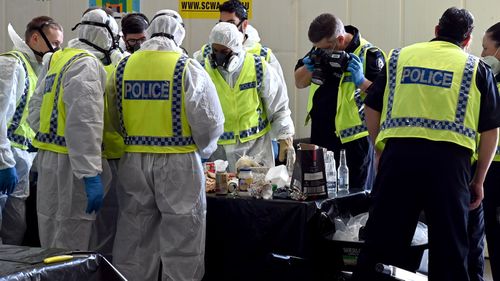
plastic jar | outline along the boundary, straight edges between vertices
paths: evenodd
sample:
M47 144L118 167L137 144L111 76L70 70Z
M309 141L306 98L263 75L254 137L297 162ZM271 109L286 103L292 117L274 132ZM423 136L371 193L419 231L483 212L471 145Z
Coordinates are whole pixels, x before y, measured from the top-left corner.
M250 187L250 186L253 182L253 174L251 169L249 168L240 168L238 176L239 180L239 190L242 191L247 191Z

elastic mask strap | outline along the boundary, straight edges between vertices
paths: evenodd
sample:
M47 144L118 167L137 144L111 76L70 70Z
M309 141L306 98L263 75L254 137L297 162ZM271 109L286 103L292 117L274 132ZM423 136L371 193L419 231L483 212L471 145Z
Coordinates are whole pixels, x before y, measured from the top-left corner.
M170 34L162 32L158 32L160 33L155 33L151 35L151 38L158 37L165 37L172 40L176 45L177 45L177 44L174 39L174 36Z
M81 38L78 40L92 47L105 55L105 57L102 62L103 62L104 65L109 65L111 62L110 51L104 49L96 45L85 39L81 39Z
M112 40L112 45L110 49L111 50L116 48L117 44L116 39L109 25L110 20L108 18L106 22L106 23L95 22L91 21L83 21L75 25L72 29L73 32L79 25L89 25L101 27L107 28L106 29L110 35ZM80 41L84 42L84 39L80 39Z
M152 22L157 18L161 16L165 16L164 15L172 17L178 21L179 21L179 17L177 15L169 13L162 13L155 15L151 21L150 22L150 26ZM178 22L184 27L185 27L184 23L182 22Z

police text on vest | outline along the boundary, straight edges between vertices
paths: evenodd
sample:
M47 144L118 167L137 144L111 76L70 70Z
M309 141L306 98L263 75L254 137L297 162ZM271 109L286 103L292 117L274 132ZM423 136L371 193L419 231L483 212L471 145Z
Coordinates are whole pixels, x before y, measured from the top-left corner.
M417 67L404 67L401 82L401 84L421 84L431 86L441 87L446 88L450 88L452 83L453 77L453 72L446 71L434 69Z
M170 81L163 81L141 80L133 80L131 81L125 81L125 99L138 100L169 100Z

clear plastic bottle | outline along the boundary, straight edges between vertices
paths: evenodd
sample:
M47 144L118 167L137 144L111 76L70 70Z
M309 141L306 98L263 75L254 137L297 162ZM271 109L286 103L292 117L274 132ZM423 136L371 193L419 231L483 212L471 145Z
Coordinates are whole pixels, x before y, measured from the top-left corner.
M325 168L327 187L328 197L331 198L335 198L337 193L337 178L336 165L334 155L335 154L331 151L327 151L325 162Z
M337 175L338 175L338 193L339 195L343 195L348 194L349 190L349 171L346 160L346 152L343 148L340 152L340 162Z

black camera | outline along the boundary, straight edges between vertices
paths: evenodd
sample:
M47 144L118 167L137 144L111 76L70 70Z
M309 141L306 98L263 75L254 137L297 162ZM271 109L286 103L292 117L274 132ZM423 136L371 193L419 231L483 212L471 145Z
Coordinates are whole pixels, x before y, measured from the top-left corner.
M314 66L314 70L312 74L311 82L318 85L322 85L326 79L327 73L333 73L333 75L337 75L339 78L347 69L348 63L350 59L350 55L344 51L333 51L329 52L322 49L316 49L311 52L310 58Z

